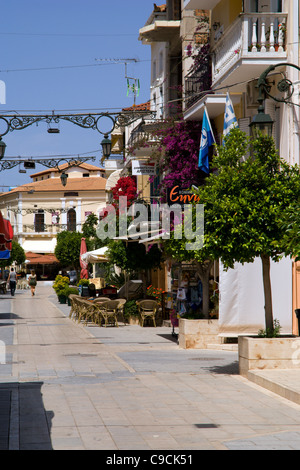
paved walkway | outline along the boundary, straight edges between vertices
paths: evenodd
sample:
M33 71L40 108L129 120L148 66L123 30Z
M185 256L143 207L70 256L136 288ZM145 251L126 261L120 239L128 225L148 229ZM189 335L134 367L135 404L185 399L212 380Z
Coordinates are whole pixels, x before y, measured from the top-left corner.
M180 350L168 327L157 328L121 325L117 328L78 325L68 318L69 307L58 303L51 286L38 285L36 297L32 298L29 291L18 291L14 299L8 294L0 297L0 362L5 345L5 363L0 365L0 449L23 450L104 450L108 451L129 450L168 451L259 449L300 449L300 406L265 389L239 376L237 352L231 351L201 350Z

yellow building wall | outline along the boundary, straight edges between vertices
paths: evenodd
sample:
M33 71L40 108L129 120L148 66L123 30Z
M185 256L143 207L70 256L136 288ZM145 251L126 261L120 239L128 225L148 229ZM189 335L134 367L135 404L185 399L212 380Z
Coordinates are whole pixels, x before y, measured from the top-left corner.
M149 176L145 175L143 175L137 177L137 190L140 194L140 197L144 199L145 200L150 202L150 189Z
M221 26L223 24L225 29L234 21L243 10L243 4L242 0L221 0L212 11L212 25L215 21L220 22Z
M243 10L243 0L221 0L212 11L211 20L211 24L213 27L214 23L220 23L221 28L223 26L224 31L230 26ZM214 43L214 31L212 28L212 46Z

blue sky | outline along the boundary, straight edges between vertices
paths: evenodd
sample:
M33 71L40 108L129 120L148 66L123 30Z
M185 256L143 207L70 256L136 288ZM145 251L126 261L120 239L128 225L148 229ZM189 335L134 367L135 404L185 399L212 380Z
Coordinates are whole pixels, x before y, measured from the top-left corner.
M37 110L41 114L54 112L80 112L80 110L109 111L116 111L133 104L133 95L127 97L127 83L125 77L125 64L111 64L111 59L136 58L138 62L128 62L128 75L139 79L141 88L137 103L147 102L150 95L150 46L143 45L138 39L139 29L144 26L153 9L153 0L50 0L14 0L2 2L1 9L2 27L0 33L1 48L0 59L0 79L6 83L6 105L0 104L0 108L2 115L13 110L22 114ZM47 123L33 125L24 130L16 130L2 137L7 145L5 157L36 157L52 155L75 155L90 152L98 158L95 164L99 164L101 135L96 131L84 129L62 120L59 125L60 134L47 134ZM27 174L19 174L19 169L0 171L0 191L2 186L14 186L31 181L30 174L46 168L38 165L35 171L27 170ZM1 123L0 132L4 131Z

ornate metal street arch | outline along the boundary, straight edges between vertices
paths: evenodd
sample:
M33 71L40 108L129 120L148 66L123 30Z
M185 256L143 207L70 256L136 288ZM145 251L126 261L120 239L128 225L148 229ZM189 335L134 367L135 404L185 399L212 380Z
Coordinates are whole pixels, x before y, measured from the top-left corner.
M113 132L116 126L125 126L146 115L156 116L154 112L135 110L112 113L105 112L99 113L89 113L69 114L57 113L53 112L48 114L0 114L0 143L5 146L1 138L13 131L23 130L34 124L41 122L47 123L49 127L48 132L60 132L51 126L59 124L62 121L66 121L76 125L84 129L90 129L95 130L106 137ZM36 163L43 165L49 168L58 168L60 161L53 157L44 159L31 157L32 158L10 160L10 159L0 160L0 171L11 169L20 164L29 160ZM95 157L78 157L78 159L70 158L64 158L70 167L90 160L95 160ZM103 129L103 123L106 118L111 126L107 129Z

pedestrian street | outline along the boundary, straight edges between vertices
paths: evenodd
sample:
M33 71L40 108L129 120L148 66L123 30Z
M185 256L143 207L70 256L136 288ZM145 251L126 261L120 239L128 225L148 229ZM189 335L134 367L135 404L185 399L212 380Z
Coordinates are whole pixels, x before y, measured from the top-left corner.
M39 283L33 298L28 290L17 290L13 299L9 293L1 296L0 327L0 339L5 346L5 363L0 365L0 448L14 450L87 450L120 451L131 450L150 451L165 450L169 451L291 449L300 449L300 406L259 387L238 375L237 351L180 349L170 327L144 327L120 324L119 328L79 324L68 318L70 307L59 304L51 285Z

